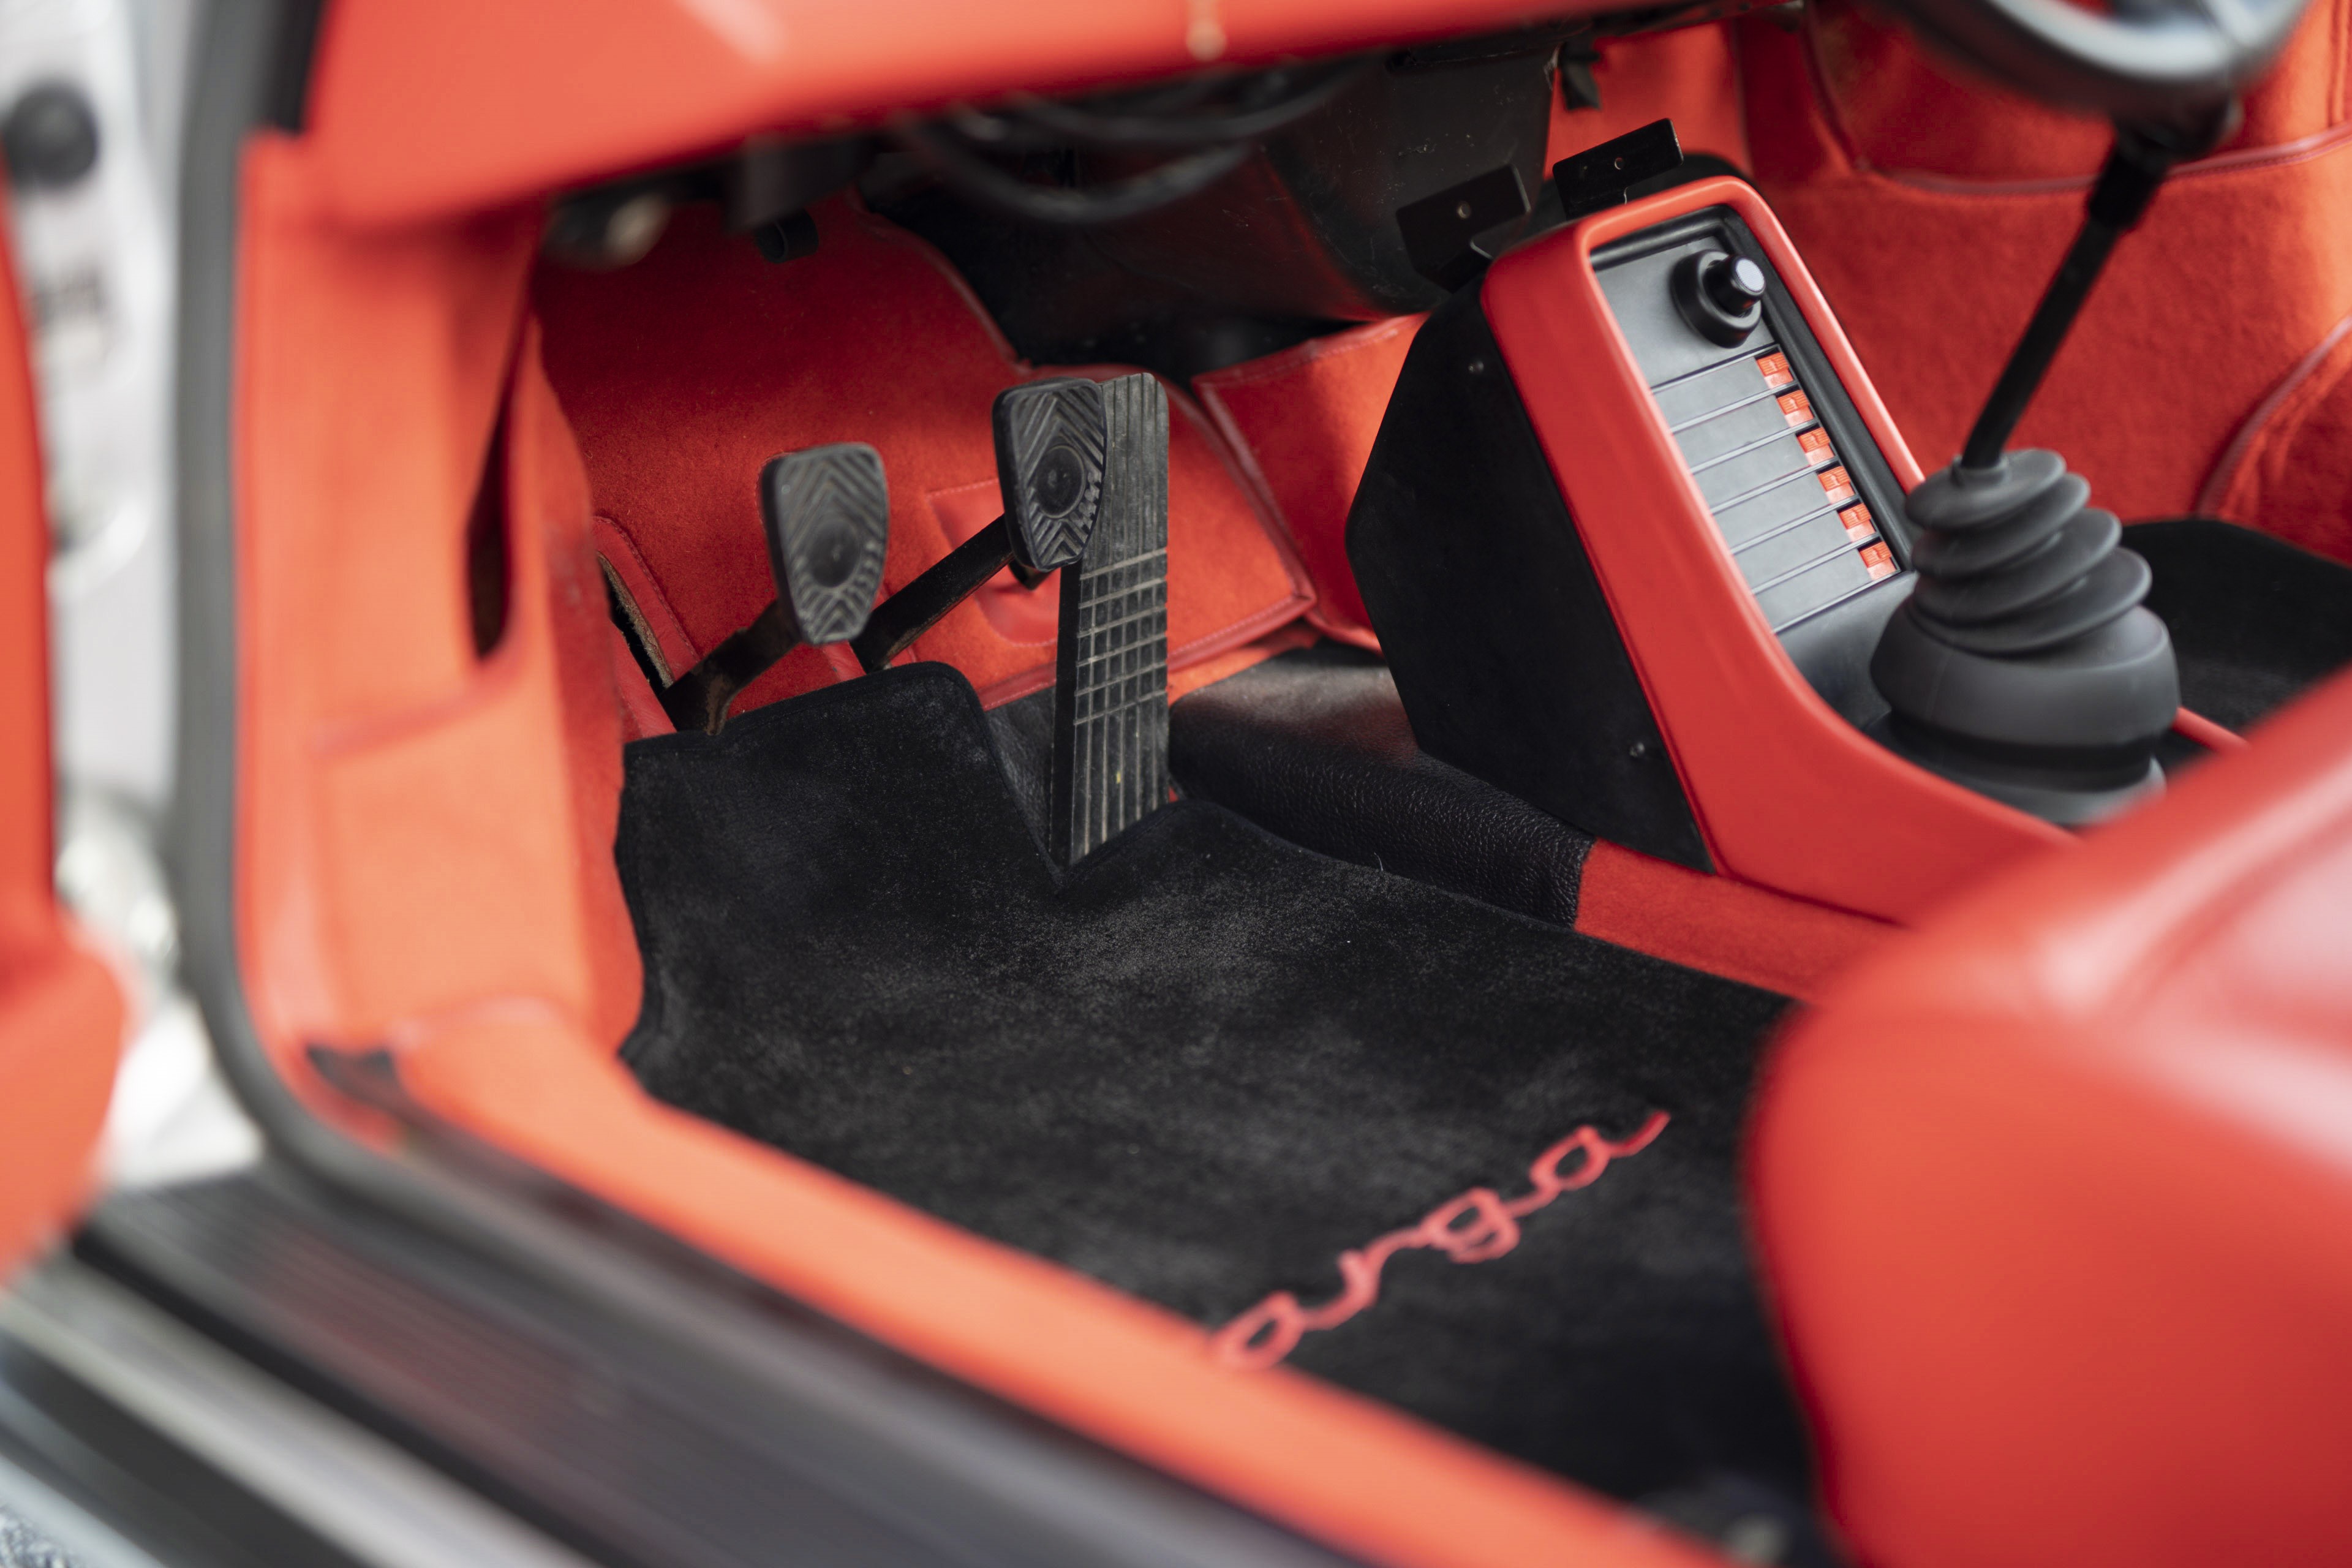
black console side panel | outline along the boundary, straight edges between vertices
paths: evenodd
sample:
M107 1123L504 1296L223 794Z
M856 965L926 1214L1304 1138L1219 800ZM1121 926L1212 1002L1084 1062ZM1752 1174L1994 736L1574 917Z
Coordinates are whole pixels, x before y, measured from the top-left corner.
M1642 686L1481 308L1476 289L1465 289L1440 308L1420 331L1393 394L1349 521L1349 556L1416 736L1428 753L1507 789L1574 826L1664 858L1711 871L1711 860Z

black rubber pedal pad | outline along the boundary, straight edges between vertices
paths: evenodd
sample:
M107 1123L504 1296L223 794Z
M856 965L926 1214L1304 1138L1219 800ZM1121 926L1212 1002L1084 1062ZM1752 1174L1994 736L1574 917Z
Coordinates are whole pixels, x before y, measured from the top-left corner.
M778 456L762 468L758 487L776 595L751 623L735 632L656 694L675 727L682 731L721 732L735 696L797 646L850 641L866 627L881 583L888 529L887 490L879 453L868 444L843 443Z
M828 644L848 641L864 629L882 581L889 521L887 489L881 456L866 443L838 443L775 457L762 469L760 485L761 510L778 601L789 610L799 642Z
M1102 500L1107 444L1104 389L1090 379L1055 378L1010 388L995 399L992 418L997 463L1014 563L1034 577L1078 561L1094 529Z

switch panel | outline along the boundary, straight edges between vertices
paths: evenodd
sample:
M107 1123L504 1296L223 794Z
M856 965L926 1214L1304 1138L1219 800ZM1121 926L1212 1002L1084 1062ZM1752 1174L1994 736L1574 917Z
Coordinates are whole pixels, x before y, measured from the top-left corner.
M1349 562L1417 741L1427 753L1505 789L1563 821L1642 853L1885 920L1906 922L1991 867L2055 841L2056 829L1927 774L1871 737L1887 707L1869 672L1881 631L1916 586L1904 486L1921 482L1916 464L1784 232L1751 185L1717 176L1627 203L1512 248L1424 321L1412 344L1359 487L1347 530Z
M1884 611L1889 613L1909 586L1906 544L1889 520L1901 518L1901 491L1763 254L1737 215L1717 208L1660 226L1596 252L1592 262L1610 307L1726 544L1773 630L1787 641L1794 629L1885 584ZM1765 280L1761 310L1736 342L1727 342L1723 310L1696 309L1688 277L1702 277L1751 268ZM1850 613L1836 619L1874 628L1885 615Z

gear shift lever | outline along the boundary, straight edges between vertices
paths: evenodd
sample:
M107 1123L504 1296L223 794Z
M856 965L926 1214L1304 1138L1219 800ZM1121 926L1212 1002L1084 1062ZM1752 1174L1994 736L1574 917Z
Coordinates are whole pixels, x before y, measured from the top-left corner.
M1907 497L1918 586L1887 624L1872 659L1871 677L1893 711L1879 728L1888 744L1935 772L2063 826L2088 824L2162 784L2153 752L2179 709L2179 679L2167 628L2140 604L2151 580L2145 562L2118 546L2122 530L2114 513L2087 507L2090 487L2053 452L2004 448L2117 240L2137 225L2172 166L2215 147L2237 120L2231 101L2189 129L2118 124L2114 147L2090 195L2083 225L1972 429L1962 455Z

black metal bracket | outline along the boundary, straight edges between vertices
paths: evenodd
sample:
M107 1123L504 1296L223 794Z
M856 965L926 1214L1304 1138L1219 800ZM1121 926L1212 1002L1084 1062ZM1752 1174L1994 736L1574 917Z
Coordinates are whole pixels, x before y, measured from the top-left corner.
M1516 166L1504 164L1398 209L1395 216L1412 264L1419 273L1449 290L1462 287L1478 275L1492 258L1475 245L1476 238L1530 212L1530 202Z
M1662 119L1559 162L1552 172L1565 217L1570 221L1610 207L1623 205L1633 185L1670 173L1685 160L1672 121Z

